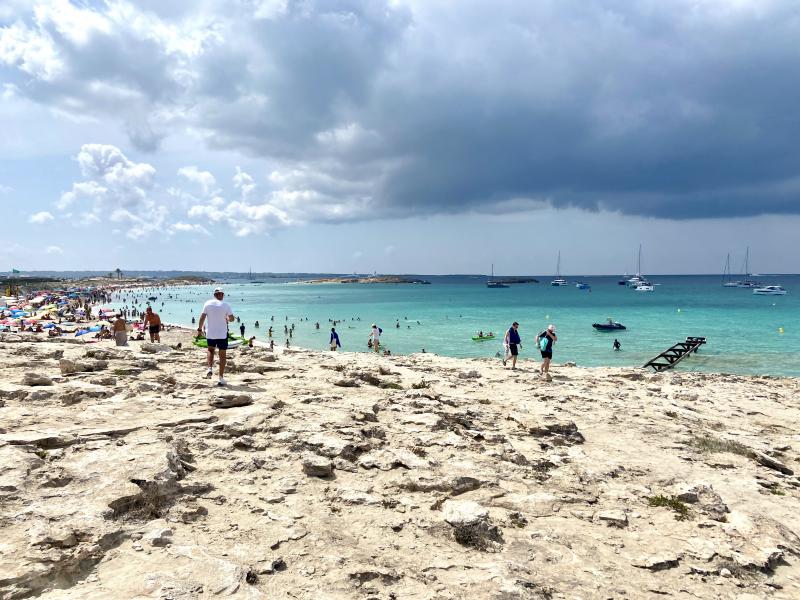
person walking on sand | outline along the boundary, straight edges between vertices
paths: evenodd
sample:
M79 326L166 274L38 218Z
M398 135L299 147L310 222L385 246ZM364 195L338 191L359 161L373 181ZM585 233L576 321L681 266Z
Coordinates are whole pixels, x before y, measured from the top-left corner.
M121 313L117 313L116 318L113 324L113 332L116 344L116 346L128 346L127 324Z
M224 374L226 362L226 353L228 346L228 323L233 322L235 318L230 305L223 301L224 291L220 288L216 288L213 293L214 298L209 300L204 304L197 331L198 335L203 335L203 325L207 324L206 330L207 350L208 348L206 378L212 378L215 349L219 349L219 376L218 385L222 386L226 385Z
M557 341L557 337L555 333L555 326L551 323L547 328L536 336L536 342L540 349L543 361L540 370L540 375L550 380L549 369L552 358L553 350L553 344Z
M382 329L378 327L374 322L371 326L371 332L370 336L369 341L373 350L377 353L380 349L380 336L382 332Z
M505 334L504 340L505 354L503 358L503 365L505 366L510 355L512 362L512 369L516 368L517 359L520 346L521 348L521 338L518 331L519 323L515 321Z
M159 315L153 311L151 307L147 307L143 320L143 326L148 329L151 343L160 342L160 333L162 325Z
M341 348L340 340L338 334L335 329L336 328L331 328L330 341L330 349L336 352L337 348Z

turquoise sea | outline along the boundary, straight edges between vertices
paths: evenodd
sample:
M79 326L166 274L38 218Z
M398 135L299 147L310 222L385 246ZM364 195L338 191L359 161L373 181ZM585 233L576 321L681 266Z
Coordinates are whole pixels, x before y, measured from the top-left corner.
M265 341L270 323L275 329L275 344L285 344L284 324L296 324L291 344L316 349L327 349L331 319L341 321L337 328L345 351L365 351L371 323L376 322L383 330L382 343L397 355L425 351L456 357L491 357L501 350L501 337L512 321L518 320L523 343L522 357L538 357L533 337L550 323L556 324L559 339L554 351L554 363L573 361L582 366L637 366L688 335L706 337L708 342L697 355L687 358L677 370L800 376L800 276L759 276L764 285L783 285L790 293L785 296L755 296L750 289L722 288L719 276L650 276L656 287L653 293L641 293L617 284L619 277L570 277L569 287L551 287L549 276L537 277L542 283L513 285L506 289L487 289L484 276L426 276L432 285L386 284L330 284L314 285L276 280L256 284L241 280L225 282L226 298L247 328L246 334ZM164 321L190 326L214 286L193 286L136 292L137 304L143 309L147 296L159 297L151 303ZM596 332L591 325L609 317L626 325L628 330L611 333ZM474 342L470 338L480 330L496 332L498 341ZM116 299L114 306L133 305L135 295L128 293ZM573 283L578 280L591 284L591 292L577 289ZM611 350L615 336L623 344L620 352Z

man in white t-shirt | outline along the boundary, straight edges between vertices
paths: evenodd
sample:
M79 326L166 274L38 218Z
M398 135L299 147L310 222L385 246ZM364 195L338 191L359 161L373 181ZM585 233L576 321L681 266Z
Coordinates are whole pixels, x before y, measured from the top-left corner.
M228 347L228 323L236 320L229 304L223 301L224 293L221 288L216 288L213 293L214 297L205 303L200 318L197 331L198 335L202 335L204 322L206 326L206 336L208 352L206 377L211 379L215 350L219 349L219 378L218 385L225 386L224 374L226 362L226 351Z

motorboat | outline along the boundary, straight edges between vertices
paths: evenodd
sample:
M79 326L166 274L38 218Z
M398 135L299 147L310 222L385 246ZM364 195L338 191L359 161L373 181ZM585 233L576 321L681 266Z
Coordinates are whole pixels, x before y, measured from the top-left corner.
M591 289L591 287L589 284L581 282L577 282L576 284L576 288L578 289L585 290Z
M625 330L626 326L618 322L614 322L612 318L608 318L607 322L603 323L593 323L592 327L600 331L608 331Z
M640 292L654 292L654 286L649 282L643 279L634 289L635 291Z
M642 278L638 276L634 276L632 277L626 281L626 285L631 288L635 288L636 287L642 282Z
M551 281L550 285L556 287L567 286L568 282L560 276L560 250L558 254L557 265L557 269L556 278Z
M786 295L788 292L782 286L776 285L769 285L771 286L766 286L754 288L752 293L755 295Z

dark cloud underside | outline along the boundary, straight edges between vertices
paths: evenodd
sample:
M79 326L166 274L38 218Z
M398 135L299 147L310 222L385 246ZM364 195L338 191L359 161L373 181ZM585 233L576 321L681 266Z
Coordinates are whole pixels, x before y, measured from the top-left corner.
M800 110L800 5L793 1L741 2L673 0L628 2L554 1L379 2L375 0L251 1L237 3L203 1L190 11L187 3L150 3L147 18L166 29L150 36L120 19L77 42L60 33L54 21L36 23L32 14L21 14L18 23L47 38L63 66L54 77L38 77L6 51L6 81L15 81L21 94L68 111L94 111L124 122L136 147L155 152L161 139L188 126L203 131L208 145L233 149L294 172L286 192L308 192L322 203L360 208L310 212L320 220L361 219L390 215L493 211L525 199L566 206L676 219L800 213Z

